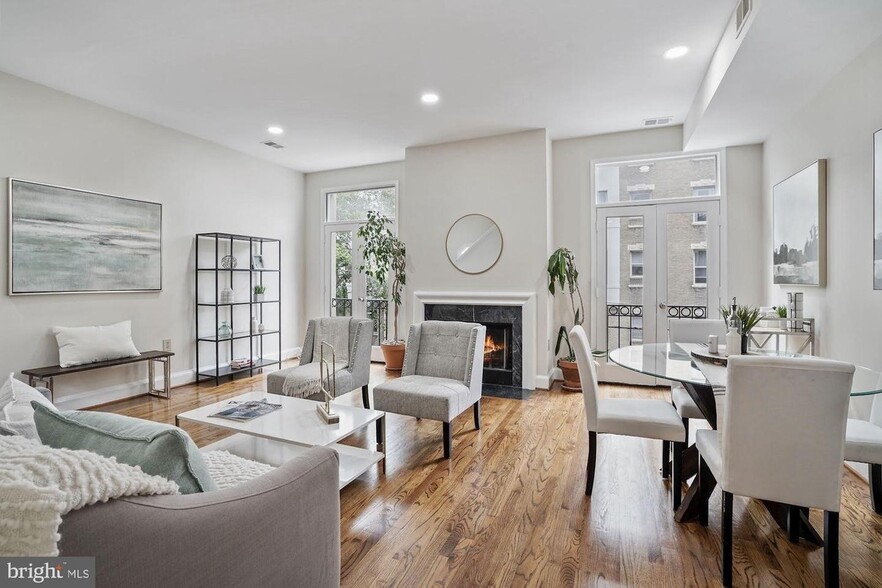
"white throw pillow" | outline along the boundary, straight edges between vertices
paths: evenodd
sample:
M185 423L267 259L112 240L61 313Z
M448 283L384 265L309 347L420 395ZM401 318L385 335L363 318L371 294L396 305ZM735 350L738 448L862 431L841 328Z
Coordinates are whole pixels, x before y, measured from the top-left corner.
M69 367L102 361L122 358L133 357L140 355L131 338L131 321L124 321L113 325L88 327L54 327L53 329L59 348L59 362L62 367Z
M12 372L0 387L0 403L2 403L2 413L0 413L0 429L14 433L36 441L40 441L34 420L34 412L31 402L36 401L54 410L55 406L36 389L14 378Z

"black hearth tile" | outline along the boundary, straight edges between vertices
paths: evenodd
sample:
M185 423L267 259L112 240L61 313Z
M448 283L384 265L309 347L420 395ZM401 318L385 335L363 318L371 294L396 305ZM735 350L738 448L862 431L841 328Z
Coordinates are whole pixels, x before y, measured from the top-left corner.
M490 384L483 384L482 396L507 399L520 400L526 400L530 398L532 391L518 387L513 387Z
M468 322L474 322L474 307L471 305L431 304L425 304L425 320L432 320L457 321Z
M494 306L475 305L475 320L480 322L506 324L513 324L520 321L521 315L521 307L517 306Z

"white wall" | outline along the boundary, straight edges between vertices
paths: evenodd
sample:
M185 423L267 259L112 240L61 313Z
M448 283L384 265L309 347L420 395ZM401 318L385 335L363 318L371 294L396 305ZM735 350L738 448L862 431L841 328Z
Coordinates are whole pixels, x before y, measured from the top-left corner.
M325 211L323 197L324 191L342 188L362 187L387 182L398 182L399 205L406 197L406 190L404 180L404 161L388 163L312 173L305 175L305 219L304 234L306 246L304 292L304 315L307 319L327 315L327 305L322 293L322 280L328 277L322 275L326 268L325 262L322 258L323 223L325 219ZM301 339L305 335L305 331L299 334Z
M534 359L538 378L548 374L551 363L547 343L549 299L545 294L545 270L549 249L549 197L548 143L545 129L421 147L407 148L405 161L407 190L400 202L400 235L407 245L411 262L402 328L407 328L413 313L413 291L506 293L519 292L536 292L537 331L539 338ZM460 272L448 261L445 245L447 231L458 218L471 213L485 214L499 224L504 242L502 256L496 265L484 274L471 275ZM525 382L525 387L532 387L533 383Z
M121 113L0 72L0 175L85 189L163 203L163 291L155 294L92 294L86 295L0 296L0 323L4 327L0 345L0 374L58 362L57 348L49 330L54 325L74 326L110 323L131 318L133 322L134 340L139 349L159 349L163 339L172 339L176 355L172 364L175 385L191 379L195 362L193 244L196 232L223 231L279 237L283 242L283 349L290 349L299 344L302 321L301 290L303 267L303 178L302 174ZM144 364L67 377L56 382L56 398L68 406L90 405L133 393L133 388L121 384L147 378ZM7 235L2 238L2 259L7 259Z
M882 329L882 291L873 291L873 133L882 126L882 40L875 43L841 72L802 109L778 126L771 134L764 147L763 251L762 264L767 299L773 303L785 303L787 291L805 291L805 316L816 317L820 355L852 362L878 370L882 369L879 340ZM827 286L823 288L775 286L772 279L772 186L819 158L828 159L827 208ZM859 414L866 410L866 406L857 406Z

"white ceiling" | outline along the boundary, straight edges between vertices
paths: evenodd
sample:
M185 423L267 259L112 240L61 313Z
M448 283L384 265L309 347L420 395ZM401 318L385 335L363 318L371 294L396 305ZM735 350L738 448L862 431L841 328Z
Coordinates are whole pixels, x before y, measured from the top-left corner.
M672 115L676 124L684 119L734 5L732 0L351 0L0 0L0 70L16 75L304 172L402 159L407 146L545 127L554 139L641 128L643 118ZM662 52L681 43L692 50L680 60L664 60ZM430 108L418 100L425 89L439 92L442 102ZM265 134L268 124L279 124L287 130L279 139ZM287 147L275 151L258 143L271 138Z

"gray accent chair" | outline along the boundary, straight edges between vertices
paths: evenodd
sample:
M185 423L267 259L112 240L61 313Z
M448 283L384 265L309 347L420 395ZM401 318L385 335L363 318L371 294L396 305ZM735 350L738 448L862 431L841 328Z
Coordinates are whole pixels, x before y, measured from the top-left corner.
M67 514L62 519L59 548L61 556L95 556L99 586L124 586L131 588L162 586L285 586L340 587L340 513L338 456L332 449L317 447L304 452L271 472L232 488L197 494L122 498L86 507Z
M486 328L481 324L449 321L427 321L410 327L401 377L378 384L374 389L374 409L442 422L444 457L450 458L452 440L450 424L454 418L473 406L475 428L480 430L480 403L482 392L483 356Z
M369 407L368 387L370 376L370 367L373 327L372 320L347 317L323 317L309 321L300 359L300 365L270 373L267 377L267 392L270 393L305 398L320 392L320 349L323 340L335 347L337 363L335 369L338 395L361 387L364 406Z

